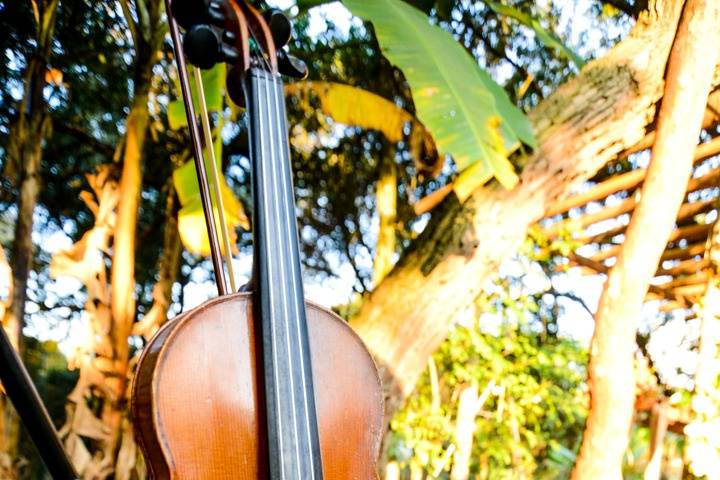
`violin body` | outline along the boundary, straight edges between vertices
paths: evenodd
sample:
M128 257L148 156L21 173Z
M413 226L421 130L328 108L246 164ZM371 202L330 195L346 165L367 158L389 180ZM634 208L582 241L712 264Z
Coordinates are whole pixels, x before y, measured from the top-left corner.
M190 86L184 73L184 55L176 56L194 149L197 170L219 296L165 324L145 348L137 368L130 402L136 435L151 477L157 480L377 480L376 466L383 429L383 392L375 364L359 337L336 315L304 300L304 296L286 108L282 72L300 74L302 62L292 58L274 42L287 43L291 29L288 18L271 13L265 17L243 0L190 0L177 3L186 30L185 39L193 58L206 67L221 59L232 63L226 81L229 98L246 106L253 199L253 251L252 292L231 293L236 287L228 287L222 265L207 178L204 169ZM207 111L202 112L205 145L214 145ZM169 3L171 31L176 52L181 52L178 28L172 20L173 4ZM253 40L253 57L249 57L250 36ZM232 259L225 259L231 276ZM222 242L229 246L227 231ZM221 192L215 194L221 207ZM277 27L272 31L266 18ZM200 72L194 72L201 85Z
M132 408L138 440L152 478L159 480L212 480L219 479L255 480L268 478L263 377L258 361L262 344L253 312L254 295L248 293L240 293L211 300L166 324L144 350L133 385ZM322 457L323 478L327 480L368 480L377 478L376 465L381 441L383 416L383 391L374 362L359 338L344 321L331 312L308 302L306 308L316 407Z

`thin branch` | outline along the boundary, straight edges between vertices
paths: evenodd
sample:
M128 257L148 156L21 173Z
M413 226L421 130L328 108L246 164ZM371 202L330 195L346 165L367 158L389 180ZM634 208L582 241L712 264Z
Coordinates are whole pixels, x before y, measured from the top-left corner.
M68 134L74 136L76 139L89 146L94 150L103 155L112 158L116 148L97 139L80 127L75 125L67 124L55 121L52 128L56 131Z
M136 9L138 17L138 29L142 34L142 38L144 42L148 42L152 37L152 30L154 25L151 19L150 13L148 11L147 6L144 0L136 0Z
M353 285L353 289L358 293L362 294L368 290L368 286L366 285L364 280L355 262L354 256L351 254L349 242L341 242L344 243L344 252L356 276L357 282ZM351 239L352 237L344 222L340 222L339 225L343 231L344 235L347 240ZM358 282L362 288L362 291L356 287Z
M556 297L563 297L573 301L581 305L587 312L590 316L594 318L594 313L583 299L576 295L572 293L568 292L561 292L557 290L553 285L547 292Z

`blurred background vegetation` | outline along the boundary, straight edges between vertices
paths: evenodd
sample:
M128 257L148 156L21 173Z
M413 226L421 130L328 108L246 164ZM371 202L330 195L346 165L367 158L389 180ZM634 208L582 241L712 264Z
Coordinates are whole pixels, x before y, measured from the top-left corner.
M0 294L4 327L15 342L82 478L147 478L143 460L134 445L126 411L127 382L140 349L163 322L215 295L211 267L203 247L202 223L193 175L183 176L191 159L162 2L158 0L94 2L83 0L0 0L0 172L0 264ZM504 240L503 232L488 227L466 242L467 231L445 241L431 235L473 221L460 203L513 188L533 152L544 150L548 137L538 127L544 107L563 83L587 81L580 69L628 38L632 29L652 24L646 1L505 0L501 1L407 0L345 2L356 17L339 4L309 0L252 4L285 8L295 23L290 52L308 62L310 80L287 85L289 122L305 277L310 298L334 308L345 319L366 318L373 291L385 283L402 313L427 293L395 286L394 264L406 268L419 250L424 261L415 269L425 274L443 261ZM412 371L389 390L389 414L381 465L384 479L569 479L582 442L589 407L588 360L593 317L606 268L595 268L589 281L573 258L589 241L565 221L632 197L638 184L594 205L531 217L518 231L522 246L486 263L490 266L474 277L458 271L458 295L470 298L459 312L447 294L432 301L449 306L428 356L418 354ZM685 303L671 311L653 307L638 320L637 349L626 368L636 371L637 401L622 467L625 478L719 478L720 469L692 469L685 426L689 417L667 421L667 412L690 411L699 342L697 308ZM535 128L535 137L519 133L510 147L507 135L489 147L501 160L488 166L484 156L464 160L451 137L467 138L468 128L432 120L416 83L384 49L395 32L371 19L370 3L391 10L393 1L413 8L426 27L448 32L463 54L498 83L498 90L484 83L504 126ZM235 268L246 280L250 272L251 236L247 219L252 211L246 116L224 97L224 69L203 74L232 215L229 222L236 240ZM2 478L46 478L41 460L4 398L0 470ZM647 145L626 156L630 143L572 182L591 186L647 166ZM112 268L122 244L128 247L134 271L123 279ZM382 341L368 342L384 372L392 371L392 354L380 355ZM666 330L677 322L682 309L683 339L670 346ZM660 437L661 467L656 474L648 465L658 446L658 417L665 423ZM492 142L499 129L484 121L481 141ZM511 211L487 211L508 224L519 223ZM126 203L136 197L135 218L120 213ZM705 122L704 141L716 137L715 124ZM113 303L116 298L135 299L126 312ZM649 352L655 333L669 346ZM512 124L502 101L519 108ZM606 230L628 223L622 212ZM690 360L674 363L666 358L686 354ZM136 194L126 180L136 172ZM714 204L715 189L700 200ZM654 129L652 113L641 131ZM405 314L387 322L402 326ZM703 454L719 455L717 443ZM358 320L362 337L370 327ZM413 350L399 339L397 349Z

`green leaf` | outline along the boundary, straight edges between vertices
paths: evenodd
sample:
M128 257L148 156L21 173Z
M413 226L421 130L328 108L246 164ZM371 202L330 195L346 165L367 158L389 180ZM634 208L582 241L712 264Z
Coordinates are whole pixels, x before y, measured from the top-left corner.
M580 69L585 65L584 60L552 33L543 28L537 19L513 7L507 6L492 0L483 0L485 4L495 12L499 14L512 18L534 31L540 41L548 47L556 50L560 55L564 56L571 61Z
M348 85L332 82L310 81L301 81L286 85L285 93L307 100L312 97L318 99L320 110L338 123L382 132L388 141L396 143L402 141L405 135L405 128L409 123L412 128L412 135L417 134L421 139L427 153L436 152L435 142L431 134L413 115L389 100L366 90ZM428 168L421 163L420 152L412 151L418 166ZM315 108L315 105L306 100L307 108Z
M381 131L390 142L398 142L402 140L404 135L404 128L407 123L416 121L412 115L392 102L378 95L363 89L339 83L316 81L301 81L286 85L285 94L306 97L313 95L319 100L321 110L335 121L347 125Z
M225 90L226 65L223 63L218 63L211 69L202 71L201 73L207 108L209 112L217 112L223 109L223 102ZM182 99L178 99L169 103L167 112L169 125L172 130L177 130L187 126L185 107ZM199 112L198 94L194 79L194 75L189 75L194 107L196 112ZM179 93L180 89L178 84L177 90Z
M178 214L178 228L183 245L192 253L206 256L210 254L209 240L206 228L195 168L194 161L190 161L173 172L173 181L182 207ZM241 202L237 198L228 185L221 172L219 182L224 205L224 213L230 236L231 245L235 245L236 241L235 228L240 227L249 230L249 222ZM219 217L217 207L214 207L215 223L219 225ZM213 204L217 205L214 188L211 188L211 195L213 199Z
M460 173L481 161L486 167L475 167L472 183L466 183L460 191L464 195L478 182L487 178L485 170L489 171L507 188L512 188L518 179L507 157L507 151L518 146L522 142L534 147L535 142L528 119L512 104L502 88L480 69L476 62L450 34L439 27L430 24L426 15L401 0L344 0L345 5L356 15L373 23L382 51L388 59L402 70L411 87L418 117L433 135L440 152L451 154ZM503 145L498 145L496 132L502 131Z
M178 213L178 228L183 245L192 253L207 256L210 252L209 242L200 195L198 178L193 160L187 162L173 172L173 183L182 208ZM224 205L224 214L230 238L230 243L234 247L237 238L235 230L238 227L249 229L249 222L242 205L228 185L221 171L221 164L223 143L220 133L224 122L220 122L215 130L213 147L219 175L219 183ZM211 185L210 191L214 207L213 211L217 225L220 225L215 190ZM211 166L209 155L205 154L206 168L209 174Z
M180 201L181 205L185 205L199 197L199 183L193 159L175 170L173 174L174 185ZM220 167L220 160L222 157L222 143L220 135L216 135L214 145L216 161L219 170ZM205 157L206 168L209 173L211 166L207 153Z

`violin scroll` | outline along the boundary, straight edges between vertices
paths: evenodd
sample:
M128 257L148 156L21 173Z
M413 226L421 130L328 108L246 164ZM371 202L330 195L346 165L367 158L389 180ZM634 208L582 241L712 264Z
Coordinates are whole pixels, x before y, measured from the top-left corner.
M184 52L190 64L203 69L208 69L220 62L229 63L235 77L253 67L265 68L272 72L295 78L306 78L308 70L304 62L288 53L285 48L291 38L292 30L290 21L286 15L279 10L271 9L260 15L251 5L239 0L198 0L182 1L178 0L172 3L172 13L180 26L185 30L184 41ZM242 96L233 93L236 89L229 89L233 101L240 104L244 100ZM256 51L253 56L250 52L251 42Z

